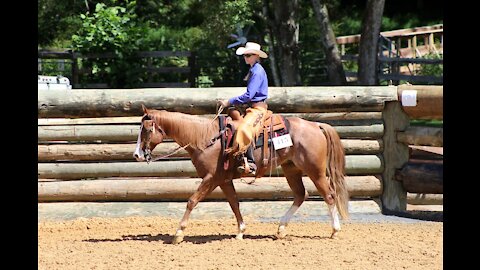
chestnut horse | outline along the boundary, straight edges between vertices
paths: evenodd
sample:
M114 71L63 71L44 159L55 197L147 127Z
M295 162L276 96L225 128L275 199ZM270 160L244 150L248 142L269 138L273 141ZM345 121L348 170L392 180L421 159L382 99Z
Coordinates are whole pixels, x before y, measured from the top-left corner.
M186 149L198 174L203 180L194 194L189 198L185 212L172 242L176 244L183 241L184 233L191 212L198 203L219 186L225 195L237 220L238 228L237 239L242 239L246 227L239 209L239 201L232 180L243 176L235 169L239 164L234 162L234 158L230 157L230 166L225 171L222 150L220 139L210 144L211 139L219 134L219 122L197 116L176 112L162 110L148 109L142 105L144 114L141 121L141 127L134 155L137 161L151 161L151 152L167 136ZM328 206L333 231L331 237L335 237L340 230L339 213L343 220L348 217L348 203L349 197L344 179L345 161L344 150L337 132L328 124L313 122L296 117L288 117L289 131L293 145L288 147L276 150L274 156L269 158L267 168L271 169L280 164L294 196L293 204L281 219L276 236L281 239L286 236L286 227L291 218L308 196L301 178L304 173L311 179ZM261 156L261 148L257 148L254 152L257 168L263 166Z

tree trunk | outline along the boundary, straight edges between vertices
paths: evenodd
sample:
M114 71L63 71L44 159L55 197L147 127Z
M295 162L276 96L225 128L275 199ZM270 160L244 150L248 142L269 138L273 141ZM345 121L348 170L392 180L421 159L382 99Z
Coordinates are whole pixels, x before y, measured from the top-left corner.
M268 0L263 0L262 14L262 18L265 18L267 27L267 34L268 38L266 41L267 44L269 49L269 55L270 67L272 74L273 78L274 86L281 86L281 81L280 76L278 72L278 68L276 59L275 54L274 36L273 34L272 25L268 22L268 18L270 18L270 12L268 4Z
M299 48L298 44L299 38L299 25L297 21L298 13L298 0L287 1L279 0L273 0L274 20L273 24L276 43L279 54L279 63L282 86L290 86L301 85L301 81L299 69Z
M358 67L358 85L378 85L378 69L377 71L378 63L378 41L380 33L381 24L385 1L386 0L367 0L366 9L362 24L362 31L360 41Z
M345 74L336 42L336 38L332 28L329 20L328 11L325 3L319 0L312 0L313 7L320 30L321 34L321 42L323 46L326 57L328 77L331 85L346 85L346 81Z

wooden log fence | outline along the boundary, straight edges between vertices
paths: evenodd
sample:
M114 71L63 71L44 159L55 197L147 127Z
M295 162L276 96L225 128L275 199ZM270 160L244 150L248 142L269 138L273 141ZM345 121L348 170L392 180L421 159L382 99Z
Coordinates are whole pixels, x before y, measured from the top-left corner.
M38 92L38 202L69 201L141 201L186 200L194 192L200 180L185 150L181 151L167 160L151 163L135 162L132 155L139 130L142 104L152 108L195 114L213 119L215 108L215 100L243 93L244 88L173 89L161 88L157 89L101 89L61 91L51 90ZM410 86L406 87L386 86L364 87L270 87L269 109L285 116L296 116L312 121L329 123L338 131L346 153L347 184L351 198L380 198L384 209L405 211L407 200L421 204L427 201L440 203L444 198L425 193L421 188L415 191L408 191L398 173L408 161L409 153L408 144L413 128L408 125L409 113L422 116L422 109L406 109L401 103L402 91L419 89L417 107L430 107L436 105L430 102L419 102L429 98L424 86ZM292 195L280 166L251 185L245 184L244 180L233 180L240 199L259 199L270 200L291 198ZM153 151L153 155L164 155L179 146L168 138ZM304 176L304 182L309 195L319 196L309 178ZM208 199L223 199L222 191L216 190ZM423 114L438 116L443 107L438 107Z
M443 164L443 127L415 126L408 126L406 129L396 134L396 138L398 142L409 147L409 160L395 171L395 178L403 187L407 191L407 195L413 193L421 196L411 197L409 201L418 202L420 197L425 201L433 202L433 204L443 204L443 198ZM403 106L404 112L408 115L410 119L435 120L443 120L443 86L422 86L400 85L398 88L399 100L403 101L404 90L412 92L416 98L416 106Z

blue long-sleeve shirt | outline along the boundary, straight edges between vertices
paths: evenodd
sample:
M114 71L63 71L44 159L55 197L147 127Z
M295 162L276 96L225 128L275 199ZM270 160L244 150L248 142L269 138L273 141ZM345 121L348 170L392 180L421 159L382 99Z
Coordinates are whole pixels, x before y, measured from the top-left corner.
M257 62L251 67L249 72L251 73L248 80L247 85L247 89L245 93L239 96L228 99L231 105L238 105L245 104L251 102L255 102L264 101L268 96L268 79L265 71L263 67Z

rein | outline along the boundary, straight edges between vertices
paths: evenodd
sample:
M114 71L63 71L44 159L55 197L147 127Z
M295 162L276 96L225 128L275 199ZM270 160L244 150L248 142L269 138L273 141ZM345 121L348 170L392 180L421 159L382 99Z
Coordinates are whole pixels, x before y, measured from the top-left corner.
M224 109L225 108L221 105L220 105L217 111L217 113L210 123L211 124L215 121Z
M178 152L187 148L190 144L189 142L188 144L182 147L182 146L177 147L177 148L170 153L165 155L153 158L152 158L149 160L147 160L147 164L148 163L160 160L160 159L164 159L173 155ZM211 124L216 120L223 110L225 108L221 105L220 105L216 115L214 117L210 123ZM159 128L164 135L165 133L159 126ZM221 134L220 134L216 136L221 136ZM211 143L213 139L211 139L210 143ZM210 146L212 145L209 145L206 147Z
M190 145L190 143L182 147L181 146L177 147L174 151L168 154L158 157L148 160L147 159L147 163L155 161L166 158L186 148Z

